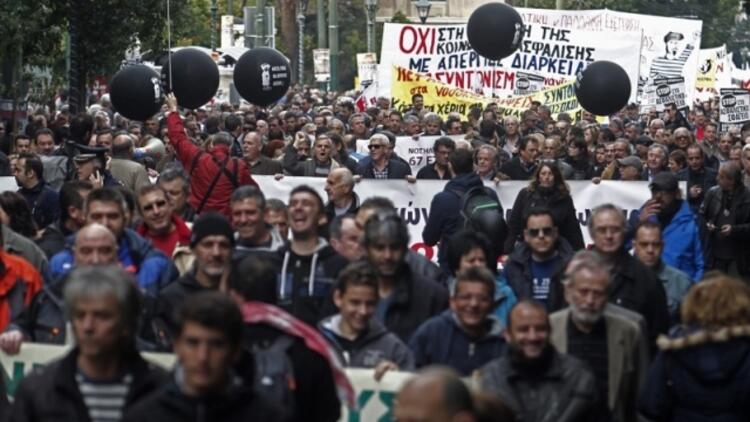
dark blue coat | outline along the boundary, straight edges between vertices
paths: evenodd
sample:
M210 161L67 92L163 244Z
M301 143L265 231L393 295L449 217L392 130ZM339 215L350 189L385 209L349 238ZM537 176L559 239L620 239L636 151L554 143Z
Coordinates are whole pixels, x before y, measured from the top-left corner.
M461 328L452 310L449 309L438 315L429 319L420 326L410 339L409 346L414 356L416 368L434 364L443 365L453 368L466 377L492 360L500 356L505 347L505 342L501 333L502 329L499 321L494 318L490 319L491 327L489 332L481 338L470 338L466 332Z
M750 337L745 336L714 343L704 343L692 346L676 346L672 349L661 351L653 362L639 399L639 410L647 417L661 421L700 422L732 422L747 421L750 414Z
M18 192L24 197L31 211L33 218L36 223L38 228L44 228L59 218L60 212L59 197L58 193L45 182L41 181L37 185L29 189L21 187Z

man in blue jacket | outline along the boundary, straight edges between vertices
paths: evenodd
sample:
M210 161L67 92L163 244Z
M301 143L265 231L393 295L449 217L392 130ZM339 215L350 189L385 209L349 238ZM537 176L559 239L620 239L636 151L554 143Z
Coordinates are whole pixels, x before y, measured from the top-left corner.
M121 267L129 273L134 274L140 288L149 295L156 296L161 289L179 276L178 271L172 262L161 252L153 247L149 241L140 236L134 231L125 227L125 201L121 193L115 188L106 187L92 191L87 198L84 211L87 223L99 223L107 227L116 236L118 244L118 261ZM50 271L53 282L59 281L76 266L72 250L72 246L75 240L75 234L67 239L68 243L65 249L53 256L50 262Z
M439 315L431 318L421 325L410 339L409 346L412 351L417 367L437 364L448 366L458 371L463 376L469 376L476 370L501 354L505 346L500 321L491 316L494 305L493 301L495 285L493 274L485 267L470 267L458 273L455 285L450 300L450 308Z
M433 197L430 207L430 213L422 233L423 241L430 247L440 243L438 254L438 261L441 267L447 270L448 266L446 253L448 239L461 228L459 224L461 220L461 198L458 193L464 193L477 186L484 186L480 176L473 171L473 156L470 151L463 149L457 149L450 156L450 166L456 176L446 184L444 190ZM487 193L492 197L497 198L496 192L487 188ZM501 245L505 239L499 239Z
M664 246L661 258L668 265L676 268L686 273L693 280L698 281L702 278L704 270L704 259L700 234L695 215L692 211L688 202L682 199L677 176L670 172L662 172L655 176L649 185L653 197L645 203L639 214L633 213L630 220L632 231L638 221L653 221L661 224Z

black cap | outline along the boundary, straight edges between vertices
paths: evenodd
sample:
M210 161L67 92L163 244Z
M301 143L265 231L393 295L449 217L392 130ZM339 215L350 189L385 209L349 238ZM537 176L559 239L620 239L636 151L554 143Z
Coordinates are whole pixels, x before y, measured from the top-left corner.
M105 160L105 155L109 148L103 147L93 147L85 145L79 144L75 144L76 148L78 149L79 153L73 158L75 162L83 163L89 161L93 159L98 158L104 162Z
M203 214L195 221L192 228L192 232L190 240L190 246L193 247L205 237L216 235L226 236L232 245L234 245L234 233L228 220L220 214L213 212L208 212L210 213Z
M649 187L652 191L673 192L678 191L678 180L677 176L672 173L668 171L662 171L655 175L652 181L649 185Z
M636 145L651 146L654 142L650 137L646 136L639 136L634 142Z
M665 43L671 40L676 40L680 41L684 39L684 35L676 32L670 31L665 35L664 40Z

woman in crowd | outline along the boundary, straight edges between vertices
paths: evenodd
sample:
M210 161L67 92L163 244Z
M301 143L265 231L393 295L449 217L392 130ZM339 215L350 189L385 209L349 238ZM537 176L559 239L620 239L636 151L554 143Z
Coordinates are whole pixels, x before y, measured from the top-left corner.
M569 189L560 171L556 161L546 160L539 164L528 187L523 188L518 194L512 209L509 224L509 234L506 240L504 251L511 251L517 241L522 241L522 234L524 227L525 216L530 209L543 206L551 209L554 216L554 221L559 231L560 236L566 239L574 250L582 249L585 245L575 209Z
M686 166L687 157L685 152L681 150L675 150L670 153L669 158L668 164L669 168L672 173L677 174L685 168Z
M0 221L17 233L32 240L36 238L38 229L33 219L31 210L26 201L19 193L11 191L0 192Z
M643 415L653 420L662 421L697 422L733 422L746 421L750 412L750 331L750 288L740 280L719 274L694 286L687 295L681 309L683 325L669 338L662 336L658 342L660 351L652 364L647 379L641 392L639 408Z
M583 138L574 138L569 144L567 150L567 155L564 160L568 164L573 168L573 173L572 180L590 180L592 176L592 169L587 146Z

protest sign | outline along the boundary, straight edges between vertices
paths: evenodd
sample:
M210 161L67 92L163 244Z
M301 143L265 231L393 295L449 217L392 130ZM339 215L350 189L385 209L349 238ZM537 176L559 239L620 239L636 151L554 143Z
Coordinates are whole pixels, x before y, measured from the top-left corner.
M517 72L517 79L513 93L515 95L526 95L540 91L545 87L545 77L536 74L524 72Z
M750 122L750 92L745 89L731 88L725 88L720 90L720 108L719 131L724 134L734 127L739 128L744 124Z
M667 104L674 103L678 109L687 110L688 106L686 102L686 96L684 78L679 77L675 78L660 78L656 79L651 83L645 87L644 94L641 100L641 113L647 113L652 107L660 112L664 111Z
M313 60L314 74L316 82L327 82L330 78L330 49L313 49Z
M695 88L696 92L696 98L702 101L707 101L719 93L719 88L727 88L732 85L731 76L730 55L727 54L726 45L720 47L708 49L700 49L699 54L698 65Z
M389 420L390 420L395 396L405 381L412 377L412 373L392 371L387 372L380 381L374 381L374 370L364 369L345 369L346 374L355 391L357 409L342 409L341 422ZM24 343L19 354L11 356L0 351L0 363L5 384L11 399L24 376L34 369L43 367L53 360L62 358L69 348L65 346L42 344ZM165 369L171 370L176 360L175 355L163 353L142 353L143 357L148 361Z
M531 94L500 99L485 97L438 81L426 75L420 74L398 66L392 73L394 78L392 82L392 107L398 111L405 112L411 105L411 96L417 93L422 95L425 109L436 113L445 120L451 112L459 113L465 120L472 107L479 107L483 110L490 102L498 105L498 118L510 116L520 117L523 112L530 107L533 101L538 101L549 107L553 118L557 118L558 113L565 112L575 119L579 120L582 109L575 95L574 82L570 81L556 86L551 86Z
M410 236L410 248L436 261L438 247L428 246L422 242L422 233L430 212L430 206L433 196L442 191L447 182L435 180L420 180L413 184L402 180L373 180L365 179L355 185L355 190L361 202L370 197L376 196L387 197L393 202L399 214L406 222ZM599 185L588 181L568 181L585 243L589 244L591 240L587 227L592 207L611 202L624 209L628 217L642 206L651 196L647 182L602 181ZM268 199L276 198L288 202L290 190L303 183L317 190L323 198L327 197L324 190L325 178L301 177L285 177L278 182L272 176L253 176ZM505 181L497 185L487 183L488 187L495 188L507 217L521 188L528 187L529 181Z
M612 32L603 37L585 30L571 29L561 29L534 23L526 25L524 39L519 49L510 56L500 61L495 61L480 57L468 43L465 24L443 25L421 25L386 23L384 27L379 74L379 95L390 95L391 74L393 65L429 75L438 81L460 88L487 96L497 95L502 98L513 94L518 78L517 72L533 73L545 78L545 86L557 85L570 80L589 63L598 60L609 60L620 64L631 77L631 85L636 86L638 71L638 54L640 42L640 33L626 32Z
M359 88L363 89L373 84L377 76L377 57L376 53L358 53L356 56L358 71Z

